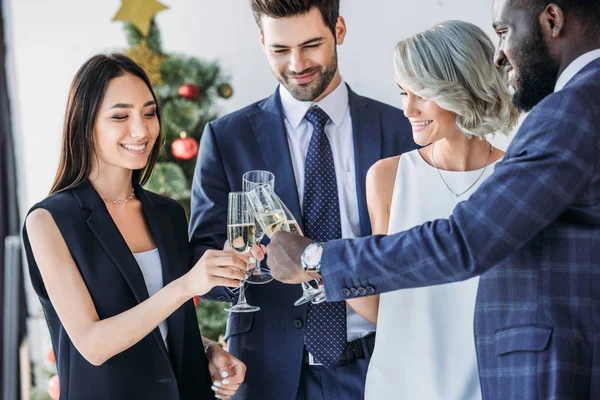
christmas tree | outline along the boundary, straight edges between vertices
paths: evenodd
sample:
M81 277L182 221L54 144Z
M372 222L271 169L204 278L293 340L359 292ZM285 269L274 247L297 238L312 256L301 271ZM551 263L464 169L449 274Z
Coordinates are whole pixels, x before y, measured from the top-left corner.
M233 93L232 89L217 62L208 62L192 57L164 52L161 45L160 31L154 20L154 15L167 7L155 0L123 0L122 6L113 19L123 21L129 48L125 53L143 68L150 78L157 96L161 112L162 131L165 137L165 143L152 177L146 185L146 189L172 198L179 201L189 215L190 209L190 190L198 148L198 142L206 124L217 117L213 107L216 98L229 98ZM206 337L217 340L224 334L227 314L223 309L223 304L195 300L197 314L202 333Z

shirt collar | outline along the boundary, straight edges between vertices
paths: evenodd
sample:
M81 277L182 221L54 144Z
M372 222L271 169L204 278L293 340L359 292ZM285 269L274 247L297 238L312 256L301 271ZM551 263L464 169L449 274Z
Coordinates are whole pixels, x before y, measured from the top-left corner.
M596 49L586 53L580 56L570 63L567 67L561 74L557 80L554 91L556 92L563 89L564 87L573 77L590 63L596 59L600 58L600 49Z
M296 129L302 121L306 113L312 104L317 104L329 117L336 126L340 126L348 108L349 102L349 98L348 89L343 79L340 84L329 94L324 98L317 102L305 101L300 101L294 98L283 85L279 85L279 88L284 115L292 127Z

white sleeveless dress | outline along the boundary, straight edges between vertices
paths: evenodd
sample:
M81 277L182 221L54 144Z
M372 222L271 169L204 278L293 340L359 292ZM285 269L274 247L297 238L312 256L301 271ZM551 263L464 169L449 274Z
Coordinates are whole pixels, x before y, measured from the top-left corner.
M462 400L481 399L481 394L475 349L473 329L474 309L479 277L465 281L428 287L394 291L382 294L380 300L375 349L368 370L365 395L365 400L395 399L400 400ZM467 199L493 171L494 165L489 165L479 181L466 193L456 198L444 184L435 168L426 163L416 149L400 157L392 199L388 234L397 233L436 219L449 217L457 204ZM480 170L466 172L440 171L445 181L455 193L460 193L468 188L483 171Z

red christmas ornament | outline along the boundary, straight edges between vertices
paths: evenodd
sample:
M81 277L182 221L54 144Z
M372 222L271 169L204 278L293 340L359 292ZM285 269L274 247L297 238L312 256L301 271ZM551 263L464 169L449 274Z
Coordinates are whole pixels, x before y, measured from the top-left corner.
M194 296L193 299L194 307L197 307L200 301L199 296Z
M199 90L197 86L193 84L183 84L178 90L178 92L181 97L191 100L195 100L199 93Z
M179 138L173 141L171 148L171 152L176 159L187 161L192 159L197 156L198 150L198 144L196 140L190 137L187 137L187 132L182 132Z
M58 400L60 395L60 388L59 379L57 375L54 375L49 379L48 384L48 395L54 400Z
M47 356L48 361L53 364L56 362L54 353L52 349L48 351Z

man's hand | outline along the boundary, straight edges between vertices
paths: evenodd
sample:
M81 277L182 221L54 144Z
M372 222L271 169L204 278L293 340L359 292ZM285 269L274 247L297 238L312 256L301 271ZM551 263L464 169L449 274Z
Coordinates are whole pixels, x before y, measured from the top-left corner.
M213 380L213 384L212 388L216 393L215 397L219 399L228 399L234 395L244 380L246 371L246 367L244 363L223 349L222 347L215 343L207 348L206 354L209 362L209 370Z
M275 279L284 283L297 284L315 279L314 277L303 271L301 264L301 256L304 250L309 244L313 243L310 239L293 233L282 231L278 231L272 237L270 243L267 247L267 252L269 256L267 259L267 263L272 275Z

